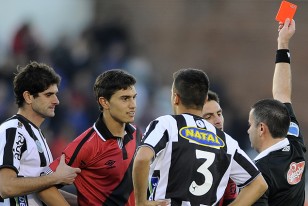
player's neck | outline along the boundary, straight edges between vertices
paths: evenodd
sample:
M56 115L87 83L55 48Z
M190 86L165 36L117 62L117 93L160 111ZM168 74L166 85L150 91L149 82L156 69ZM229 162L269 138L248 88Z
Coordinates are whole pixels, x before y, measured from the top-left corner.
M39 128L45 119L46 118L44 118L40 115L33 111L34 110L29 111L29 109L23 108L19 108L17 112L17 114L19 114L26 118L27 119Z
M180 114L187 113L202 117L202 109L200 110L196 109L188 108L181 106L179 106L176 111L176 114Z
M113 136L121 137L124 138L125 132L125 123L117 121L115 119L108 115L103 115L102 120L105 124L106 126Z

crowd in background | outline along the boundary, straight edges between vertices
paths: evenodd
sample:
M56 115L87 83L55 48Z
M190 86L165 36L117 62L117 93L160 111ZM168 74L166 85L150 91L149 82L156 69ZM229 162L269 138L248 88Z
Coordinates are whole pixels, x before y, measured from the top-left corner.
M15 113L16 107L14 100L12 84L13 73L15 72L18 65L23 66L32 60L45 63L50 65L61 75L62 79L59 91L59 96L60 104L56 109L56 116L47 120L43 125L42 130L48 140L52 150L54 157L58 157L67 144L69 142L90 126L98 118L97 114L98 108L95 101L92 87L97 75L106 70L119 68L126 70L137 78L137 83L136 88L138 93L137 100L137 105L136 124L144 131L146 125L153 119L163 114L168 114L172 113L170 103L170 88L160 83L160 74L156 73L149 59L135 55L133 39L125 25L109 23L110 24L98 24L94 23L84 29L76 39L72 39L64 36L58 39L57 43L51 47L47 47L32 31L31 22L25 22L16 32L12 38L11 47L7 52L5 59L0 67L0 121L3 121ZM238 139L243 149L249 149L249 140L246 132L247 126L245 118L238 117L235 110L233 112L224 111L226 117L233 120L227 122L227 132L241 139ZM223 91L217 83L211 83L212 89L220 94L223 108L228 108L232 109L224 98Z

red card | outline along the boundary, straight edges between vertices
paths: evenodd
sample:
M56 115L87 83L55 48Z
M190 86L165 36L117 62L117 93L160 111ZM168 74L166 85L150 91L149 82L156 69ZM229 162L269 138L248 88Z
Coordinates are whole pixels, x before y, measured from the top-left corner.
M281 4L275 19L276 19L276 21L280 22L284 22L286 18L290 18L288 19L292 20L297 8L297 5L294 4L284 0L281 3Z

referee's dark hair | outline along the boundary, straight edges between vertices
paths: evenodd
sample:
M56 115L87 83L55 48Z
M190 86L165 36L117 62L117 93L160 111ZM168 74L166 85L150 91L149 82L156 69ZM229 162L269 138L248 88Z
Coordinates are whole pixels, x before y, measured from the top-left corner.
M268 126L269 130L269 131L273 138L278 138L285 137L287 134L289 127L290 123L290 119L288 111L285 105L281 102L277 100L271 99L264 99L257 102L251 107L252 115L255 121L255 126L256 126L262 122Z
M42 92L48 89L50 86L55 84L59 86L61 81L61 77L55 72L53 68L43 63L39 63L35 61L33 61L23 67L17 65L17 73L16 73L13 81L14 89L15 100L18 108L22 107L25 101L23 95L24 92L27 91L34 97L38 97L38 93Z
M102 107L99 103L99 98L102 97L109 101L112 95L119 90L123 89L127 89L127 88L135 85L136 81L136 79L130 74L120 69L111 69L113 70L108 70L104 72L97 77L93 87L94 92L96 100L98 104L100 110L102 111Z
M209 87L209 79L207 75L204 71L198 69L190 68L185 68L178 71L173 74L174 82L174 87L175 91L179 96L181 100L183 105L188 108L197 109L202 109L204 105L208 93Z

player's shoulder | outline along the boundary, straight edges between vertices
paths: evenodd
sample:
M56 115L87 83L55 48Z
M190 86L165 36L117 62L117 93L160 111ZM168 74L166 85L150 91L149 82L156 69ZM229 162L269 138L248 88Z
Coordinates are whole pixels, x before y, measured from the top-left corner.
M25 128L25 122L22 122L18 119L14 117L16 116L14 116L10 118L1 123L0 128L0 133L4 132L9 129L14 128L17 130L24 130Z

